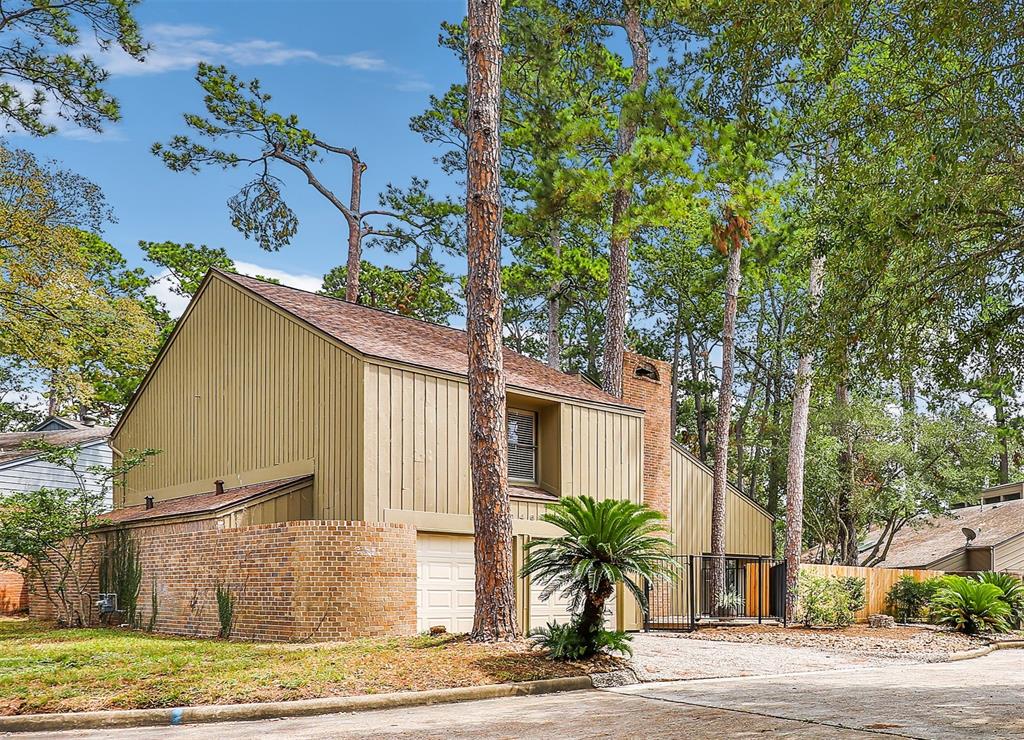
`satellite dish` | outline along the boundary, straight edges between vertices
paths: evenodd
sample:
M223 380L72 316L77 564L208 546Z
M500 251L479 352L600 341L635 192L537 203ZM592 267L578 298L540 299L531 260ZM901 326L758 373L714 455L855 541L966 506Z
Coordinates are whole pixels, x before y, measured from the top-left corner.
M965 536L967 540L968 545L977 538L978 532L971 528L967 527L963 527L962 532Z

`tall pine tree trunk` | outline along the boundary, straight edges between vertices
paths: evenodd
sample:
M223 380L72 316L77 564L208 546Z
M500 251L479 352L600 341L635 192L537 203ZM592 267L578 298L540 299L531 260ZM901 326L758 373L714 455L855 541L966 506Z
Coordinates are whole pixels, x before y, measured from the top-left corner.
M858 562L856 519L854 507L854 454L849 419L849 391L847 381L844 377L837 385L835 394L837 414L837 419L834 432L840 441L840 451L838 457L839 484L837 512L837 529L839 537L838 550L841 565L857 566Z
M698 357L692 331L688 331L686 335L691 377L694 386L693 395L695 414L695 423L698 442L698 449L701 462L708 464L708 450L707 419L704 401L704 395L701 385L703 378L702 365Z
M624 224L633 200L631 188L619 187L613 194L611 233L609 253L609 291L606 308L606 323L602 388L612 395L621 397L629 269L629 254L631 235ZM622 25L625 30L632 57L630 92L646 91L649 77L650 46L639 10L634 2L628 2ZM616 152L618 157L631 151L639 126L633 112L621 110Z
M725 590L726 515L729 437L733 398L734 360L735 350L735 330L740 279L741 253L741 240L737 237L732 242L728 250L729 259L726 281L722 350L722 371L718 399L718 412L716 420L713 477L711 536L711 553L712 557L710 607L712 615L717 613L720 600Z
M358 302L361 261L362 224L360 219L361 207L361 179L366 166L359 158L354 148L350 156L352 169L350 199L349 208L352 215L346 217L349 230L346 268L346 301L354 303Z
M501 50L500 33L500 0L469 0L467 74L468 112L467 199L467 319L472 503L475 539L475 605L472 639L486 641L513 639L517 633L515 602L512 523L507 484L507 439L505 423L506 398L502 354L502 301L500 279L500 236L502 216L500 194L500 132L499 127Z
M561 281L557 281L549 290L546 300L547 306L547 365L555 369L560 369L561 365L560 325L561 319L560 303ZM553 226L550 239L551 247L556 259L561 256L561 238L560 225L556 219Z
M797 596L797 582L803 546L803 520L804 472L813 372L813 356L810 349L805 349L799 358L795 382L786 481L786 533L785 554L787 578L787 615L792 620ZM811 316L815 314L820 304L824 281L825 257L815 257L811 263L809 281L809 292Z

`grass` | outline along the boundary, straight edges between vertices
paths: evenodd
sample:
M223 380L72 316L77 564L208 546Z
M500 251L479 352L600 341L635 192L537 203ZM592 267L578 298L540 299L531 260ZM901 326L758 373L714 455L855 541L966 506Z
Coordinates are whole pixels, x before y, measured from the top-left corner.
M520 644L481 645L453 635L366 639L341 643L281 644L167 637L119 629L57 629L28 619L0 618L0 715L271 701L480 685L585 674L611 662L607 657L590 664L555 663Z

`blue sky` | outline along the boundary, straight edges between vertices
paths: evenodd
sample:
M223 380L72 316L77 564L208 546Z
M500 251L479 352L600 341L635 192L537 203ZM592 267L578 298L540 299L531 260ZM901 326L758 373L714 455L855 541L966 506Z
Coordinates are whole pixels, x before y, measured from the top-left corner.
M288 0L144 0L136 14L153 49L146 64L138 64L119 52L103 59L113 75L107 87L121 102L123 119L100 136L62 125L60 134L43 139L13 136L10 141L96 181L103 189L118 219L104 234L134 264L143 265L138 240L193 242L222 247L248 272L255 270L312 289L325 271L344 261L346 228L339 215L300 178L285 170L286 199L300 219L300 230L290 246L277 253L265 252L230 226L225 201L250 177L246 171L205 170L197 175L170 172L149 150L152 144L184 131L183 112L203 112L200 88L193 78L198 60L221 63L244 79L258 77L281 113L297 113L304 125L332 144L357 147L368 168L364 178L364 204L371 205L388 181L403 185L414 175L429 177L439 194L455 189L432 161L437 151L408 129L408 119L426 107L430 93L442 93L452 82L462 80L465 73L450 52L436 46L441 21L462 19L465 0ZM347 164L339 159L324 179L348 192ZM374 261L401 264L403 257L369 253Z

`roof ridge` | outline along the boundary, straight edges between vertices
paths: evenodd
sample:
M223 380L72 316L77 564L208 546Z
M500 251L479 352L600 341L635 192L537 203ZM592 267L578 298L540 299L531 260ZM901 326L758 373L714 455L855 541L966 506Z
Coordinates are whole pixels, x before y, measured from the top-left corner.
M367 306L336 297L240 273L231 273L216 267L211 267L209 272L214 272L231 282L251 290L252 286L245 285L243 281L248 280L273 288L285 288L293 292L311 296L339 304L348 309L358 309L392 320L401 320L463 336L467 334L466 330L413 317L407 316L383 309ZM524 354L508 346L503 341L502 346L503 352L508 352L530 363L540 370L557 374L560 377L579 381L577 375L550 366L538 359ZM601 393L608 396L608 400L627 408L634 408L622 400L609 394L602 388L594 384L595 389ZM302 317L292 309L275 302L278 307L301 319ZM265 295L259 293L263 298L273 301Z

